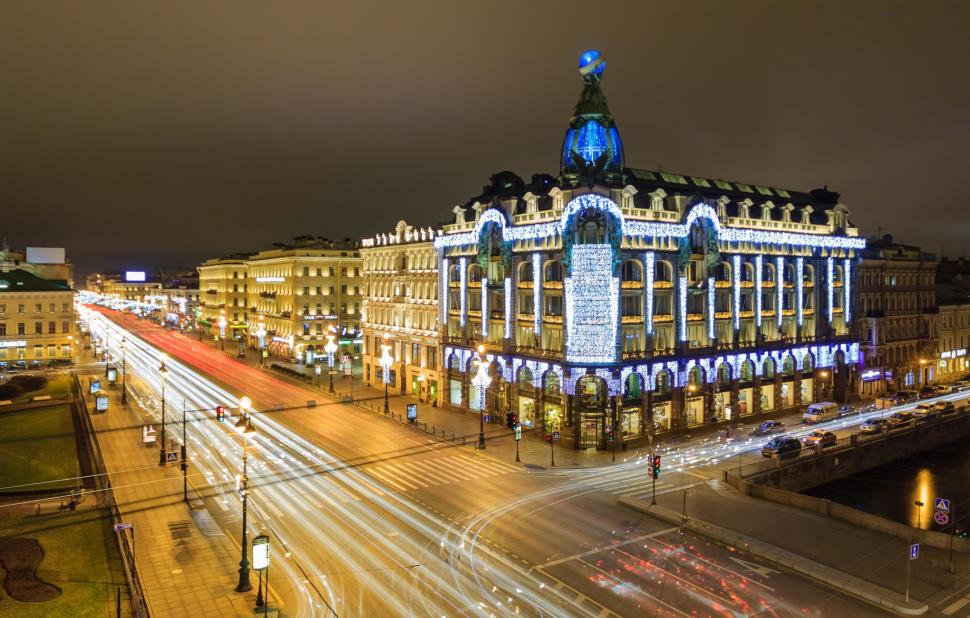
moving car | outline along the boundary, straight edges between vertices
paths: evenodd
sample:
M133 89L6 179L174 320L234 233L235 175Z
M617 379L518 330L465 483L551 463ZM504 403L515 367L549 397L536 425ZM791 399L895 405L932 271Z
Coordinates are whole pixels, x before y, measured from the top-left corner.
M820 402L809 405L806 411L803 415L803 421L806 423L818 423L839 418L839 405L833 402Z
M938 385L934 387L937 393L941 395L948 394L953 392L953 388L948 385Z
M757 426L752 433L752 435L761 436L784 431L784 423L780 421L766 421Z
M893 394L891 397L899 403L908 403L919 399L919 392L912 390L901 390Z
M893 414L886 419L891 429L899 427L909 423L913 420L913 412L901 411Z
M831 447L837 445L837 437L833 432L821 429L818 429L807 435L802 440L806 446L813 447L818 444L821 444L823 448Z
M862 423L859 430L864 434L872 434L881 433L887 424L887 420L885 418L877 417L871 417Z
M777 455L782 459L793 458L798 456L801 452L802 446L798 439L791 436L777 436L769 441L761 450L763 457L770 458Z
M951 385L954 391L962 391L967 390L970 386L970 381L964 380L960 380L955 382Z
M933 397L939 394L936 388L932 386L925 386L919 390L919 398L924 399Z

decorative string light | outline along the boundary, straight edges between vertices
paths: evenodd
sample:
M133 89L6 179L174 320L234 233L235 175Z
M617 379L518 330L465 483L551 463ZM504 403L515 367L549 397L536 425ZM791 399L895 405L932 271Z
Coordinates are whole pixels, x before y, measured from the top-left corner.
M504 300L505 320L505 326L504 339L510 339L512 335L512 283L510 277L506 277L504 281L504 292L505 296Z
M783 315L782 309L783 307L784 283L784 257L778 256L776 259L776 271L775 275L776 297L775 302L776 320L776 324L779 329L782 327Z
M483 338L487 340L490 320L488 302L488 279L484 277L481 280L481 333Z
M707 293L707 315L708 337L712 341L715 337L715 279L713 276L708 278L707 282L708 286Z
M543 291L542 290L542 256L539 252L532 255L533 267L533 287L534 333L537 337L540 333L541 325L541 311Z
M612 271L612 246L605 244L585 244L572 246L572 274L564 282L565 301L566 306L567 360L571 362L588 363L610 363L616 360L616 338L618 318L619 278L609 275ZM608 305L604 309L604 299Z
M795 282L796 292L796 313L797 325L801 328L803 321L803 281L804 261L804 257L796 257L796 264Z
M450 296L448 288L450 279L449 268L449 259L445 257L441 259L441 266L439 272L439 293L438 297L440 305L439 309L440 323L448 325L448 313L450 300Z
M459 267L460 271L459 278L460 309L460 313L459 317L460 321L460 325L463 329L466 323L467 309L466 303L467 289L467 258L461 257L459 260Z
M686 276L679 276L678 283L678 299L679 309L677 319L678 321L679 341L687 341L687 330L686 325L687 303L686 299L687 289L687 280Z
M740 278L741 260L740 255L732 255L732 283L733 305L733 326L735 331L740 330L741 292Z
M755 256L755 279L754 283L755 289L754 295L755 307L755 320L756 326L760 329L762 322L761 311L762 313L762 286L763 264L763 255L759 254Z
M843 277L844 307L844 322L847 327L850 323L851 317L850 309L851 299L851 261L848 259L843 259Z
M831 257L826 258L827 280L826 292L827 296L827 311L828 323L832 325L833 319L833 313L834 291L833 287L834 279L834 259Z
M654 290L653 290L655 271L655 256L654 252L647 252L643 254L643 259L645 266L644 310L644 322L647 335L653 334L653 310Z

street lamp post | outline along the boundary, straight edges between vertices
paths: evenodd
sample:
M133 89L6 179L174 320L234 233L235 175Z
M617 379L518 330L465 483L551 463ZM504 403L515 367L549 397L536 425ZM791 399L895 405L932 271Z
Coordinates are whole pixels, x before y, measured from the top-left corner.
M257 329L255 333L258 339L259 347L259 365L262 366L264 361L263 360L263 352L265 337L267 333L264 322L259 322Z
M126 338L123 337L120 345L122 356L122 393L121 402L124 406L127 402L126 375Z
M166 466L166 435L165 412L166 401L165 396L166 377L168 372L165 362L165 354L160 356L160 365L158 370L161 378L161 440L159 466Z
M484 419L486 398L485 392L490 383L491 379L488 373L488 366L485 360L484 355L485 349L484 345L479 345L477 353L478 370L475 375L472 382L479 390L480 408L480 430L478 444L478 449L485 449Z
M225 310L221 310L221 313L218 321L218 325L220 329L220 350L224 351L225 349L224 343L226 334L227 320L225 314Z
M328 356L329 378L329 393L332 394L335 392L333 380L334 355L338 348L338 347L334 342L334 335L330 332L327 336L327 344L323 347Z
M384 384L384 413L389 414L388 390L388 386L390 378L390 368L393 363L393 358L390 354L391 345L387 341L389 337L385 332L382 337L384 342L381 344L382 354L379 360L382 370L382 380Z
M320 382L321 366L317 364L314 368L314 370L316 377L316 388L319 389L320 387Z
M183 398L182 413L182 433L181 458L181 469L183 477L183 501L187 504L188 502L187 483L187 470L188 466L187 459L187 417L185 403Z
M239 563L239 579L235 592L245 592L250 591L252 587L249 579L250 567L248 557L247 502L248 498L248 448L249 440L253 438L256 430L252 425L247 412L251 404L249 397L242 397L240 401L240 418L235 425L235 429L241 433L243 440L242 460L243 464L239 487L242 500L241 559Z

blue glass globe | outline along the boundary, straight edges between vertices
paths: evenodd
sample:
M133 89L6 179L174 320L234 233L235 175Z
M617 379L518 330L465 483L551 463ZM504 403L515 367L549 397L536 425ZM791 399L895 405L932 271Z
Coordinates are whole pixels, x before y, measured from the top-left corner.
M605 69L606 63L603 59L599 51L594 49L590 49L583 52L580 56L578 65L581 75L601 75Z

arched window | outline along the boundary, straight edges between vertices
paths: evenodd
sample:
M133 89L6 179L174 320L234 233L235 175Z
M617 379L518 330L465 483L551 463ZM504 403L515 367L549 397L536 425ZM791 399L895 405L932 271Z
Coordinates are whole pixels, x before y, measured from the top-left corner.
M576 244L602 244L606 243L607 227L606 215L602 210L593 208L588 208L576 217Z
M526 366L522 366L519 371L517 383L520 391L531 391L534 389L533 374L531 370Z
M641 382L640 377L636 372L628 374L624 384L624 397L632 399L641 397Z
M460 272L458 264L454 264L449 267L449 282L453 282L456 283L460 282Z
M531 259L522 262L518 268L518 281L530 283L533 282L533 267Z
M547 395L559 395L561 392L561 386L558 374L552 371L548 371L545 375L544 386L544 393Z
M814 370L814 360L811 354L806 354L803 359L803 371L808 372Z
M562 263L556 259L546 264L544 274L544 282L563 282L563 272Z
M754 375L754 365L749 359L742 364L741 369L741 380L747 382L753 381Z
M657 260L655 264L654 280L662 282L673 282L673 268L669 262L662 260Z
M468 282L481 282L483 275L483 271L480 265L476 263L472 263L468 268Z
M623 263L621 269L621 281L642 282L643 280L643 270L638 261L632 260L628 260Z
M688 376L688 384L695 385L699 389L703 386L704 380L704 373L702 368L694 366L691 370Z
M717 370L717 378L719 383L724 384L729 384L731 381L731 367L727 362L723 362L718 365Z
M789 376L794 374L795 367L794 358L790 355L786 355L784 359L783 366L783 375Z
M655 379L655 386L654 393L662 395L670 393L671 375L668 370L664 369L664 370L659 371Z

